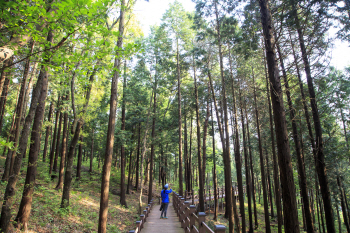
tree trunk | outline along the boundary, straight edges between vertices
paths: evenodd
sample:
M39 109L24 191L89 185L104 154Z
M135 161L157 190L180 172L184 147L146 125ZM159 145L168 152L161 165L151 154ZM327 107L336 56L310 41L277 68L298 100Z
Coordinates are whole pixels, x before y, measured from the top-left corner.
M337 176L337 182L340 194L341 202L341 206L343 214L343 217L344 223L346 227L348 233L350 232L350 228L348 220L347 211L347 209L344 198L345 194L342 186L341 181L339 176Z
M45 141L43 155L43 161L44 163L46 161L46 157L49 138L50 133L51 125L50 125L46 127L46 130ZM48 122L52 123L51 122L51 120L53 109L53 105L51 101L48 117Z
M274 189L276 207L277 213L278 229L278 233L282 233L282 225L283 221L282 216L281 197L280 190L279 173L275 147L275 141L273 120L272 113L270 95L269 96L270 88L267 71L266 64L266 58L264 53L264 63L266 79L266 85L267 91L266 93L268 102L269 112L269 117L270 133L271 143L272 153L273 167Z
M315 157L316 165L316 169L318 176L324 207L327 229L327 233L334 233L335 229L331 199L326 169L326 165L324 161L323 141L322 134L322 128L319 116L315 92L313 84L313 79L311 75L311 71L307 53L304 41L304 36L301 28L297 11L297 4L294 0L292 7L295 24L296 25L299 38L300 47L302 55L302 59L304 63L304 67L306 75L308 86L310 99L310 103L312 111L313 118L316 137L316 159Z
M137 153L136 170L136 191L140 190L139 189L139 177L140 171L139 173L140 161L140 151L141 147L140 149L141 143L140 145L141 141L141 124L139 121L138 128L138 142Z
M199 105L198 94L197 79L196 74L196 70L194 62L194 57L193 59L194 79L195 94L196 112L197 135L197 150L198 156L197 154L198 160L198 168L199 184L199 191L198 195L199 199L199 209L200 213L205 211L204 200L204 191L203 174L202 167L203 169L202 162L201 144L200 121L199 109L200 107Z
M118 80L120 75L119 71L121 63L121 51L117 50L115 58L114 66L114 70L111 87L110 110L110 115L109 117L108 128L106 146L104 163L102 176L100 204L99 219L98 232L101 233L107 232L106 231L108 208L109 182L113 151L114 137L115 122L117 103L117 94ZM123 44L124 25L125 5L125 0L122 0L120 8L119 25L119 34L117 42L117 47L121 49Z
M274 218L274 211L273 204L272 189L271 180L270 178L269 159L266 143L265 141L266 162L266 173L267 177L268 191L269 196L270 208L271 218Z
M153 104L153 111L152 128L151 139L152 137L151 147L150 166L150 179L149 184L148 199L148 203L152 200L153 188L153 171L154 161L155 147L154 149L155 143L155 132L156 128L155 127L156 117L157 99L157 91L156 93L157 87L157 76L156 78L157 72L155 75L155 79L154 86L155 84L154 91L155 89Z
M211 109L212 127L212 132L213 150L213 176L214 194L214 215L213 220L216 221L217 221L218 209L218 194L217 190L218 188L217 181L216 164L216 158L215 151L216 153L215 140L215 134L214 123L213 112L212 103L211 105Z
M30 161L36 161L39 152L40 144L40 139L39 135L41 131L42 121L44 114L46 94L47 92L47 73L46 68L42 65L41 71L38 77L37 83L32 93L32 99L29 112L25 120L21 135L19 142L18 154L15 159L12 175L9 178L5 191L1 213L0 226L1 232L8 232L9 223L12 216L11 212L12 206L16 192L16 184L19 178L20 171L22 164L22 160L26 150L29 134L30 127L34 119L33 127L31 133L31 138L32 140L30 150L30 159L28 165L26 184L30 184L25 187L24 191L32 192L34 183L31 181L35 181L36 167L36 163L31 164ZM48 41L52 42L52 37L48 35ZM48 57L45 62L49 62ZM27 197L23 195L22 199Z
M56 145L57 127L59 119L59 115L60 111L59 108L60 96L58 96L57 105L56 115L55 120L55 127L53 136L51 140L50 157L50 162L49 175L51 175L53 169L54 161L54 156Z
M126 199L125 192L126 194L125 185L125 170L126 162L125 147L123 143L121 146L121 156L120 165L121 169L120 193L120 204L123 206L127 207ZM126 67L127 65L125 60L124 69L123 91L122 110L121 129L123 131L125 131L125 126L126 102Z
M206 154L206 142L207 138L208 124L210 114L209 107L209 100L207 99L207 111L205 120L203 128L203 153L202 170L202 180L203 184L205 184L205 180L206 166L206 159L207 161ZM208 85L208 95L210 95L210 88ZM208 188L207 189L208 191Z
M59 116L58 131L57 136L55 156L54 160L53 171L56 172L57 172L58 160L60 148L61 147L63 146L60 143L61 132L62 128L63 114L60 108L60 110L59 110L60 118ZM62 96L62 102L64 98Z
M5 111L6 101L7 101L8 89L10 81L9 78L6 77L4 83L4 87L1 95L0 104L0 112L1 110L0 117L0 135L2 131L2 124ZM5 72L3 72L2 75L5 75Z
M239 88L240 106L241 120L242 130L244 155L245 167L246 185L246 189L248 200L248 206L249 226L249 233L253 232L253 221L252 217L251 198L252 197L251 186L252 184L250 174L249 160L247 148L246 137L245 129L245 125L243 111L243 103L240 89ZM234 88L233 85L232 88Z
M260 129L259 113L258 110L257 105L256 90L254 77L254 73L253 71L253 76L254 94L254 98L255 112L257 129L257 133L259 148L260 161L261 177L261 183L263 191L264 208L265 224L265 229L266 233L270 233L271 231L270 224L270 220L268 206L268 202L266 182L265 172L264 163L264 159L263 155L261 138Z
M187 191L190 191L190 186L189 188L190 182L188 170L189 169L188 156L188 141L187 132L188 134L187 125L187 114L188 113L184 114L184 164L185 172L184 170L185 177L184 175L185 182L185 186ZM187 106L186 99L184 105Z
M48 86L48 74L47 67L42 65L37 84L38 86L39 80L42 80L41 87L40 95L36 109L34 119L34 121L31 133L31 139L27 170L26 179L25 183L22 197L20 205L15 222L21 226L27 231L28 222L31 210L32 204L32 200L37 170L37 160L40 148L40 136L45 109L45 101L47 96ZM52 43L53 37L51 30L48 34L47 41ZM50 56L45 56L45 65L50 61ZM19 166L17 175L19 174L20 166ZM22 157L21 155L16 157ZM18 164L16 162L16 167Z
M262 25L264 34L265 46L269 77L271 88L271 96L274 114L275 130L277 142L278 153L280 172L282 186L284 219L286 233L300 233L296 203L295 187L293 177L293 171L291 161L291 159L285 114L283 102L282 91L274 46L275 40L273 33L273 26L271 13L269 7L269 0L259 0L261 12Z
M57 185L55 189L60 190L60 189L62 190L63 189L64 175L64 171L66 160L67 146L68 128L68 109L65 109L64 114L63 132L61 151L61 157L59 173L58 178L59 178L58 181ZM65 100L68 100L68 95L66 95Z
M98 233L106 233L108 210L109 184L113 150L114 139L115 123L117 103L117 94L118 80L120 75L119 71L121 63L121 58L120 60L121 53L118 49L115 57L114 68L115 68L112 80L111 88L110 109L110 113L109 117L107 137L104 163L102 175L101 191L99 217ZM125 0L121 0L120 12L119 21L119 34L117 42L117 47L121 49L123 44L124 24L125 4Z
M236 104L236 99L234 87L234 83L232 71L231 55L229 51L230 68L230 72L232 83L232 96L233 108L234 124L234 129L232 129L232 132L235 132L234 145L234 150L236 169L238 188L238 197L240 205L240 211L242 223L242 232L246 232L245 210L244 201L243 187L242 168L240 149L239 135L238 128L238 120ZM247 176L246 179L248 179Z
M129 166L128 177L128 181L127 185L126 194L130 194L130 187L131 183L130 185L131 180L132 166L132 152L134 151L130 150L129 161Z
M25 93L25 89L27 84L27 80L30 66L30 60L31 59L27 58L23 74L23 77L20 90L19 93L18 100L16 108L16 113L14 129L15 129L13 139L14 146L14 150L10 151L11 157L10 175L11 174L13 173L13 169L16 153L17 155L16 151L18 146L19 135L20 137L21 121L23 112L23 108ZM30 48L30 52L31 54L34 48L34 42L31 42Z
M306 231L309 233L315 232L314 227L313 220L311 214L309 200L307 190L307 185L306 174L305 169L304 156L302 152L299 138L297 126L295 120L296 117L289 89L289 84L287 74L284 65L283 56L280 47L277 43L277 49L279 56L280 63L283 74L284 81L285 85L288 104L289 106L290 118L292 122L293 137L294 141L296 154L298 163L298 167L300 180L300 185L303 202L304 211L306 223Z
M150 103L148 111L146 124L145 127L145 131L143 141L143 146L141 155L140 170L140 176L141 174L140 181L140 189L141 187L139 198L139 214L143 213L142 212L142 196L143 190L142 186L143 176L143 165L145 154L147 150L146 146L147 138L149 127L148 127L150 115L151 115L152 102L153 98L151 97L156 94L156 90L154 88L150 98Z
M253 166L253 159L252 154L250 141L249 122L248 115L246 107L246 105L244 105L245 111L245 116L247 123L247 138L248 142L249 158L250 162L249 167L250 165L251 183L251 194L253 199L254 215L255 230L256 229L258 228L257 211L256 203L255 186L255 180Z
M11 175L11 168L14 159L12 155L14 154L13 151L8 148L7 150L7 154L5 162L5 167L4 172L2 177L2 181L8 181L9 176ZM5 142L13 142L16 129L16 113L14 113L12 119L12 121L10 129L7 137L7 141ZM15 101L17 103L19 98L20 92L19 85L18 88L17 97ZM5 156L6 148L3 153L3 156Z
M71 184L72 179L73 167L73 162L75 149L76 145L78 142L80 134L80 131L84 123L82 119L79 119L78 124L77 122L76 128L74 132L74 135L69 147L69 151L67 155L67 163L66 170L64 178L64 182L62 198L60 208L67 208L69 205L69 200ZM68 129L66 129L67 131L67 135L68 133ZM62 154L62 160L63 158L63 152Z
M92 173L93 171L93 165L94 149L94 129L92 129L92 137L91 146L90 161L90 165L89 172Z
M179 192L180 196L183 196L183 181L182 162L182 122L181 103L181 82L179 58L178 39L177 37L177 67L178 95L178 111L179 117L178 121L179 127L179 169Z
M11 72L5 72L6 68L7 67L11 65L12 65L13 61L13 57L10 59L6 60L3 64L3 68L1 69L0 84L0 93L4 92L3 91L3 90L5 83L4 83L6 78L9 77L9 73ZM0 57L0 61L1 63L1 59Z
M82 156L83 139L83 137L81 134L79 141L80 141L78 149L78 155L77 168L76 179L79 180L81 179L81 169L83 157Z

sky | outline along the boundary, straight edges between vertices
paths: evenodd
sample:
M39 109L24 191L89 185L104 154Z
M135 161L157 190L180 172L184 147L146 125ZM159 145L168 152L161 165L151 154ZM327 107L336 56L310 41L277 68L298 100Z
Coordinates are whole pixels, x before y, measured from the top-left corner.
M137 15L144 31L145 35L148 35L150 26L153 25L159 25L161 21L162 16L168 8L170 3L172 3L176 0L149 0L149 2L142 0L138 0L134 9L135 14ZM350 66L350 45L347 43L341 42L337 40L331 53L332 57L330 64L338 69L342 69L347 66ZM190 0L178 0L184 7L186 11L190 11L190 12L195 10L195 4Z

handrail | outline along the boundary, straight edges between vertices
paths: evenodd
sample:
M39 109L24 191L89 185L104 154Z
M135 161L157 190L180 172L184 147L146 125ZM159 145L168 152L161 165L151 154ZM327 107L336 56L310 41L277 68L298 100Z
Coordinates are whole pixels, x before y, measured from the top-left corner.
M211 233L224 233L226 228L225 226L221 225L215 225L213 230L205 223L205 219L206 215L205 212L198 212L197 216L195 213L196 211L196 207L195 205L191 205L190 206L189 201L186 201L187 197L187 191L185 192L185 196L184 198L174 191L173 196L173 203L174 209L181 223L181 227L184 229L185 233L193 233L191 232L204 233L208 232ZM198 228L195 225L197 221L198 223L199 228ZM193 194L192 196L192 203L193 201Z
M149 203L147 207L146 207L144 211L143 209L143 214L140 215L140 219L141 219L140 221L136 221L135 224L136 224L136 228L135 230L131 230L127 232L130 233L137 233L141 232L141 231L144 226L144 223L148 220L146 220L149 215L154 204L152 199Z
M210 228L205 222L200 223L202 224L205 229L205 231L211 233L216 233L211 229Z

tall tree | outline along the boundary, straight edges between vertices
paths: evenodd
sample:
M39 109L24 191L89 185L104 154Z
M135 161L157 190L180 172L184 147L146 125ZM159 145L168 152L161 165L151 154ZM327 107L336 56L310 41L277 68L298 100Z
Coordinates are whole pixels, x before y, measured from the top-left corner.
M117 50L115 57L114 65L115 71L114 69L111 87L110 108L110 112L108 126L107 138L103 171L102 175L101 192L100 205L99 218L98 233L105 233L106 231L108 208L109 185L111 165L112 159L114 139L115 121L116 116L117 98L117 94L118 80L120 76L119 70L121 65L121 51ZM122 49L123 41L124 27L125 5L125 0L122 0L120 8L119 25L119 34L117 42L117 47Z
M269 7L269 0L259 0L261 16L261 20L263 31L268 70L271 89L270 89L274 115L275 131L277 142L279 166L280 168L281 183L283 183L282 191L285 229L286 232L299 232L299 226L296 203L296 198L290 152L288 136L287 132L285 112L283 102L282 92L278 68L276 60L276 54L274 46L275 41L273 29L274 30L271 13Z

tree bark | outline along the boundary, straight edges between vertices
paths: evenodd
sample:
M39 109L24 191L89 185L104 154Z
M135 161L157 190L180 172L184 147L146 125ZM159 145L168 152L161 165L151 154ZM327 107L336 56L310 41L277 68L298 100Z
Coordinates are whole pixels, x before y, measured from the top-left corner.
M217 191L218 187L217 182L216 163L216 157L215 136L214 121L213 114L213 110L212 105L211 103L211 107L212 129L212 133L213 151L213 176L214 194L214 215L213 220L216 221L217 221L218 209L218 193Z
M244 155L245 167L246 185L246 189L248 200L248 206L249 226L249 233L253 232L253 220L252 216L251 199L252 198L251 193L252 195L251 188L251 184L252 184L251 180L249 162L246 139L245 124L243 112L243 103L240 89L239 88L240 105L241 121L242 129L243 143ZM232 86L232 89L234 89L234 86Z
M32 181L35 177L36 169L36 164L29 163L34 160L36 161L39 152L40 142L39 134L41 130L42 122L45 106L45 102L47 90L47 73L46 68L42 66L36 85L32 93L32 99L29 112L25 120L21 135L19 142L18 154L15 158L13 172L8 181L5 192L3 202L1 213L0 226L1 232L8 232L9 223L12 216L11 212L12 206L16 192L15 186L18 181L23 158L26 150L29 134L30 127L34 118L34 122L31 134L32 141L30 149L30 160L29 160L27 173L26 184L29 184L24 191L30 191L34 183ZM53 37L50 31L47 41L52 42ZM45 62L49 62L48 57L47 57ZM34 173L30 173L34 170ZM23 196L22 199L26 197Z
M61 158L58 178L58 182L57 185L55 189L60 190L60 189L62 190L63 189L64 175L64 170L66 161L67 147L68 129L68 109L65 109L64 112L63 132L62 134ZM68 100L68 95L66 95L65 100Z
M248 115L246 107L246 105L244 105L245 111L245 117L247 122L246 126L247 130L247 137L248 143L249 157L250 165L249 163L251 175L251 193L253 201L254 213L254 219L255 229L259 228L258 227L257 212L256 202L255 187L255 180L253 166L253 159L252 154L250 141L249 122Z
M83 158L82 155L83 140L83 136L81 135L79 139L80 142L78 148L78 155L77 168L76 179L79 180L81 179L81 167Z
M15 222L27 230L28 222L31 210L34 188L37 170L37 160L40 148L40 136L45 109L45 101L47 96L48 86L48 74L47 67L42 65L38 80L43 80L42 81L40 95L36 109L34 119L34 121L31 133L31 139L27 170L26 179L25 183L22 197L20 205ZM53 39L52 30L48 34L47 41L52 43ZM45 61L46 65L50 60L50 56L44 56ZM19 174L20 166L19 166L17 175ZM22 157L21 155L16 157ZM16 162L16 167L18 164Z
M209 100L207 99L207 111L205 120L203 128L203 153L202 170L202 180L203 184L205 184L205 180L206 166L206 162L207 158L206 153L206 142L207 138L208 124L210 114L209 107ZM208 95L210 95L210 88L208 85Z
M267 92L266 92L269 110L269 119L270 133L271 143L272 153L273 167L274 189L276 208L277 213L278 229L278 233L282 233L282 223L283 225L282 212L281 201L280 186L279 175L278 164L276 155L275 144L274 128L273 121L271 105L270 94L269 96L270 88L267 71L266 64L266 58L264 53L264 63L266 79L266 84Z
M50 162L49 175L51 175L53 169L54 161L54 155L56 146L57 128L59 119L59 115L60 111L59 108L60 96L58 96L57 105L56 115L55 120L55 127L53 136L51 140L52 140L51 144L50 153Z
M8 181L8 179L11 173L11 167L14 159L13 156L14 153L13 152L9 147L7 150L7 154L5 162L5 167L4 172L2 177L2 181ZM16 113L14 113L12 117L11 126L7 137L7 141L5 142L13 142L16 129ZM19 99L20 91L19 87L21 86L19 84L18 87L17 97L15 101L17 103ZM3 154L4 157L5 155L6 149L5 147Z
M13 62L13 56L11 59L7 59L3 64L3 68L1 69L0 84L0 93L2 93L4 85L5 85L4 83L6 79L7 75L8 76L9 72L5 72L6 68L6 67L10 66ZM0 61L1 63L1 59L0 57ZM1 51L1 47L0 49Z
M183 181L182 162L182 122L181 103L181 79L179 59L178 38L177 40L177 67L178 95L178 111L179 117L178 121L179 127L179 144L178 142L179 148L179 192L180 196L183 196Z
M92 129L92 137L91 146L90 161L90 165L89 172L92 173L93 171L93 165L94 149L94 129Z
M117 94L118 80L120 75L119 71L121 63L120 60L121 51L117 50L115 58L114 69L115 67L114 74L112 80L111 90L110 107L110 115L109 117L108 128L106 146L104 164L103 168L101 188L100 207L99 216L98 233L105 233L106 231L108 208L109 184L112 159L114 139L115 121L116 116L117 100ZM124 26L125 0L121 0L121 4L119 20L119 34L117 42L117 47L121 50L123 42Z
M341 206L343 214L343 217L344 223L346 227L348 233L350 232L350 228L348 220L347 208L345 202L345 197L344 199L345 194L343 189L339 175L337 177L337 182L340 194L341 202Z
M5 111L5 109L8 93L8 88L10 81L6 76L4 83L4 87L1 95L0 104L0 112L1 110L0 117L0 135L2 131L2 124ZM2 75L6 73L4 72L2 72Z
M125 192L126 194L125 185L125 176L126 158L125 147L123 143L122 142L121 149L121 159L120 161L121 171L120 191L120 204L123 206L127 207L126 199ZM125 130L126 121L125 123L126 112L126 67L127 65L125 60L124 67L123 90L122 109L121 128L122 131L126 131Z
M50 133L51 125L50 125L46 127L46 130L45 141L43 155L43 162L47 161L46 160L47 149L49 141L49 137ZM51 122L51 120L53 109L53 105L51 101L49 112L48 115L48 122L52 123Z
M57 135L56 148L54 160L53 171L56 172L57 172L58 161L59 153L60 146L63 146L61 145L60 144L61 131L62 129L63 114L60 108L59 110L59 115L58 131ZM62 101L63 101L64 97L61 97Z
M137 153L136 170L136 182L135 187L136 185L136 191L140 190L139 189L139 178L140 180L139 176L140 172L139 174L140 160L140 151L141 147L140 149L141 143L141 124L139 121L138 128L138 142Z
M65 174L64 179L64 183L62 197L60 208L67 208L69 205L70 191L72 178L73 168L73 161L74 157L75 147L78 142L80 134L80 131L84 123L82 119L80 119L77 124L75 132L72 140L70 144L69 149L67 156L67 162ZM62 152L62 159L64 157Z
M202 167L203 169L202 162L201 144L200 121L199 111L200 105L199 107L198 92L197 81L195 64L194 63L194 59L193 57L194 80L195 94L196 114L197 134L197 146L198 168L199 184L199 191L198 195L199 199L199 209L200 213L205 211L204 200L204 191L203 174Z
M153 111L152 128L151 139L152 137L151 147L150 166L150 179L149 184L148 199L148 203L152 200L153 184L153 167L154 163L155 145L155 132L156 128L155 127L156 117L157 99L157 91L156 93L157 87L157 78L155 75L155 80L154 85L155 85L154 90L155 90L153 104ZM156 75L158 74L154 74Z
M295 187L293 177L293 171L291 161L285 114L283 102L282 91L274 46L275 40L273 33L273 26L271 13L269 7L269 0L259 0L264 37L269 77L271 88L271 96L274 113L275 131L277 142L278 153L280 172L282 187L284 219L286 233L300 233L298 218L296 203Z
M261 177L261 183L263 191L264 209L265 225L265 229L266 233L270 233L271 231L270 224L270 220L268 206L268 201L267 192L266 181L264 164L264 160L262 148L262 144L260 130L259 112L258 111L257 105L256 90L254 77L254 73L253 71L254 96L255 113L257 129L257 133L259 148L260 161Z
M240 206L240 211L242 223L242 232L246 232L245 210L244 201L243 187L242 168L240 149L239 135L238 128L238 120L236 104L236 99L234 87L234 83L232 71L231 55L229 51L230 68L230 72L232 83L232 99L233 105L234 125L234 129L231 131L235 133L234 144L234 150L236 169L238 188L238 195Z

